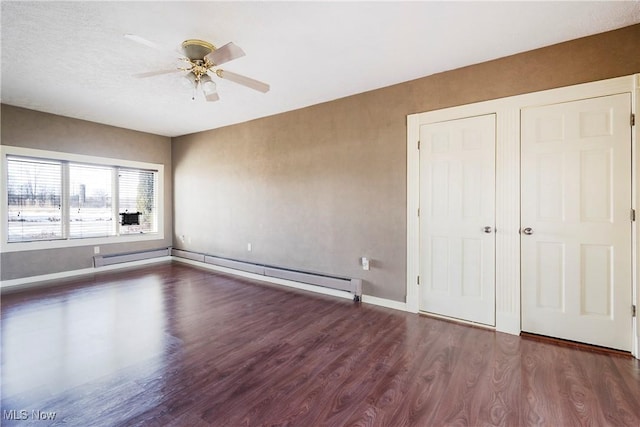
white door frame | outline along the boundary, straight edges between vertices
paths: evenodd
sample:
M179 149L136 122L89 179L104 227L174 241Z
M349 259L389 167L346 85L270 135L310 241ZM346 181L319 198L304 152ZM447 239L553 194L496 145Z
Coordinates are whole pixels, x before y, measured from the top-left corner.
M419 225L418 210L420 206L419 190L420 168L418 145L420 125L496 113L496 319L496 331L519 335L521 331L520 272L520 109L527 107L552 104L621 93L631 93L633 114L637 115L637 107L640 96L640 74L611 79L504 98L428 112L409 115L407 119L407 266L406 305L407 311L417 313L419 309L418 275L420 270L419 259ZM638 266L640 262L640 231L636 221L632 224L633 266L632 300L640 309L640 300ZM638 210L638 190L640 186L640 174L638 170L639 155L636 145L640 139L639 122L632 129L632 208ZM633 355L640 359L640 316L633 318Z

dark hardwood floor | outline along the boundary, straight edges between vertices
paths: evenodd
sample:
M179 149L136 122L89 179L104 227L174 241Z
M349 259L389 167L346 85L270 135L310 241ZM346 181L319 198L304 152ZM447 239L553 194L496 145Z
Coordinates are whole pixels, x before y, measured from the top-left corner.
M635 359L522 338L364 304L255 283L176 263L168 263L132 270L97 274L93 277L60 282L58 286L3 295L1 321L2 425L141 426L442 426L446 425L467 426L640 426L640 363Z

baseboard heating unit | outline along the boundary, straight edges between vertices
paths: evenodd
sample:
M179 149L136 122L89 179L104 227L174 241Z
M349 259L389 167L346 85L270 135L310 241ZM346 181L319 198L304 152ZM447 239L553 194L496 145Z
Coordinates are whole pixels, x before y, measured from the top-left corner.
M352 294L354 302L360 301L362 296L362 280L311 272L294 270L279 267L224 258L177 249L171 249L172 257L182 258L203 263L232 269L273 278L287 280L317 286L348 292Z
M94 256L94 267L101 267L110 265L130 262L168 256L170 255L170 248L162 248L162 249L125 253L121 253L109 255L100 255Z

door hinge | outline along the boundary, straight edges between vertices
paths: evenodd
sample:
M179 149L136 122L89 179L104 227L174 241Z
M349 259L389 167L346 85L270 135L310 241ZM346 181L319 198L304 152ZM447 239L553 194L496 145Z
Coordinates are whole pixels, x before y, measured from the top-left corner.
M630 119L630 124L631 126L635 126L635 114L632 113Z
M420 209L418 208L417 212L417 216L420 217Z
M420 149L421 143L420 139L417 143L417 147L419 151Z
M632 317L636 317L637 316L636 305L632 305Z
M417 276L417 285L420 285L420 276Z
M634 222L636 221L636 213L635 209L631 209L631 221Z

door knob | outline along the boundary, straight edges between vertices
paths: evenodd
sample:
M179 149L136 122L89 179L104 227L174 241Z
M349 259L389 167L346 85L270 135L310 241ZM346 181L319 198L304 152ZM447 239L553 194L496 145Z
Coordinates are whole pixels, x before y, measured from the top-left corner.
M483 229L484 233L489 234L491 234L493 230L494 229L490 226L485 226Z
M532 235L533 233L533 229L529 227L525 228L521 231L526 235Z

